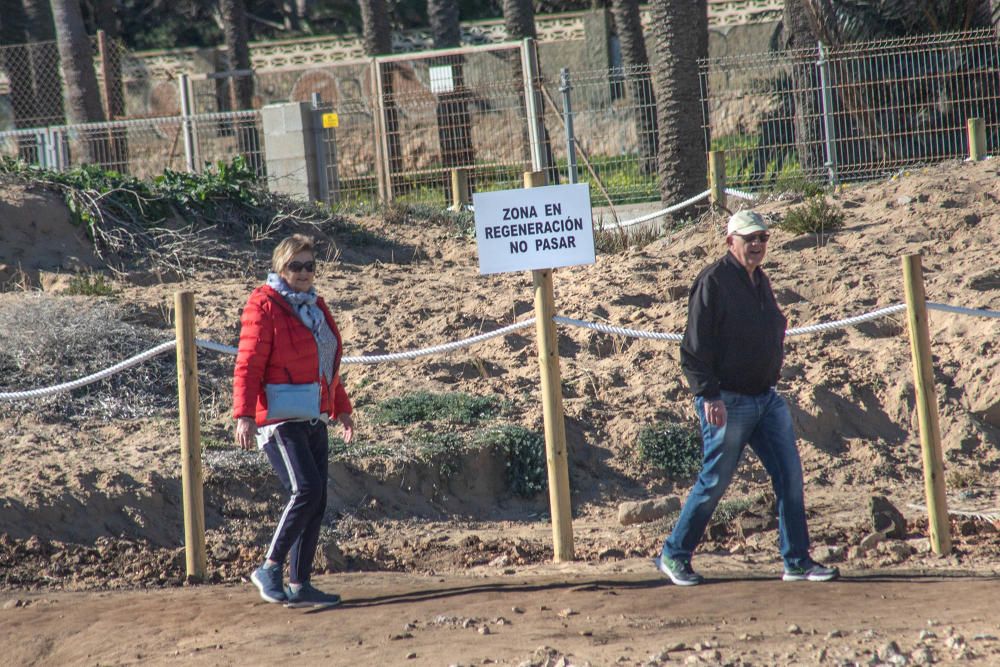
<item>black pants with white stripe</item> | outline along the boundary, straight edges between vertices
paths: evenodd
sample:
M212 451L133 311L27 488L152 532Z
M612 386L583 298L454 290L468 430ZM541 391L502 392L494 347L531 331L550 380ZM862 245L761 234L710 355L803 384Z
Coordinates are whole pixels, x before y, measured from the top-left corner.
M314 422L292 421L279 424L263 449L284 487L291 495L279 521L267 553L267 558L282 564L289 556L289 582L298 584L309 581L312 564L327 503L328 457L328 434L326 424L318 420Z

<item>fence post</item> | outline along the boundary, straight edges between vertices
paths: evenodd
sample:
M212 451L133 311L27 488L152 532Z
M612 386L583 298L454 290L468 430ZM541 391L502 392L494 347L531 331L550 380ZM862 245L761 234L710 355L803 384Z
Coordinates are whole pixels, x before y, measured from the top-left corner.
M388 124L386 118L386 107L383 92L383 85L382 68L378 58L373 58L371 64L371 79L375 88L373 96L374 105L373 118L375 131L378 181L381 201L386 204L392 201L391 163L388 142Z
M469 170L466 168L453 168L451 171L451 182L452 202L451 211L459 212L470 203L469 182Z
M971 161L980 161L986 157L986 144L985 123L982 118L969 118L967 121L967 127L969 143L969 157Z
M189 173L196 173L196 163L194 153L194 144L193 123L191 119L192 112L190 76L185 73L179 74L178 83L180 98L180 108L182 120L182 128L184 141L185 159L186 168Z
M826 46L820 41L818 45L819 59L816 64L819 68L825 141L826 159L825 165L828 171L829 185L836 186L838 181L836 157L834 150L834 129L832 115L832 93L830 87L829 61L826 56Z
M564 122L566 133L568 168L568 175L569 183L573 184L577 183L577 167L575 151L575 136L573 124L573 119L571 103L571 92L570 73L568 67L563 67L560 71L560 91L562 95Z
M315 168L317 175L319 199L325 204L330 204L329 187L326 159L326 147L325 136L327 131L322 121L321 114L321 95L317 92L313 92L311 96L313 114L315 151Z
M536 324L541 381L550 508L552 520L554 562L570 561L574 559L571 505L564 417L557 334L553 318L555 314L552 269L532 270ZM546 182L545 171L524 172L524 188L544 186Z
M725 180L725 151L709 151L709 180L710 200L713 206L723 209L726 209L727 202L725 189L726 185Z
M178 379L184 533L187 581L192 582L203 581L206 575L205 530L200 437L197 356L195 340L194 297L193 292L175 292L175 325L177 349L177 373Z
M100 62L100 66L102 85L102 94L105 112L108 121L114 120L111 93L113 83L110 76L110 70L108 64L108 60L110 56L107 39L105 31L102 29L97 31L97 39Z
M539 70L534 38L523 39L521 51L527 119L532 160L532 171L541 171L547 168L544 146L544 128L541 114L543 109L539 93L536 87L536 83L539 78Z
M903 257L904 282L919 426L924 471L925 493L927 505L931 546L935 554L941 556L948 555L951 550L951 542L944 482L939 421L931 355L925 292L922 275L921 256L917 254Z

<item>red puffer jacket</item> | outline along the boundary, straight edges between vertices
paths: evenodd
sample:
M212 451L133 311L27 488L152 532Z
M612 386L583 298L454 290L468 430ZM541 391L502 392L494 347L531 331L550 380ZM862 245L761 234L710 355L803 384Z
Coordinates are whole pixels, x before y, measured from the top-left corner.
M321 411L335 418L339 414L352 412L352 406L339 377L339 370L342 354L342 340L332 315L322 299L317 300L337 341L332 383L328 384L319 372L318 350L313 334L300 320L290 304L277 292L264 284L253 291L242 314L240 338L234 374L233 417L254 416L258 426L275 422L266 420L267 408L264 384L303 384L321 382Z

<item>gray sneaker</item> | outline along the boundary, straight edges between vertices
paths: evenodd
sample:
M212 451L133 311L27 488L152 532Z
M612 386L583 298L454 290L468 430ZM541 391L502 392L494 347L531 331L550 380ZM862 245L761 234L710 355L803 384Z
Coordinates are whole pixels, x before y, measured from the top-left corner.
M325 593L312 586L309 582L303 583L298 591L293 592L290 586L285 586L285 595L287 600L285 606L289 608L316 607L331 607L340 603L341 599L339 595Z
M803 566L792 568L786 567L783 576L783 581L803 581L824 582L833 580L839 578L839 572L838 568L825 566L811 560L806 562Z
M282 603L286 601L286 596L282 586L282 569L279 567L270 568L262 566L251 574L250 579L259 590L261 598L270 603Z
M670 579L675 585L684 586L691 586L703 583L704 578L693 570L689 559L673 559L661 554L652 560L659 571Z

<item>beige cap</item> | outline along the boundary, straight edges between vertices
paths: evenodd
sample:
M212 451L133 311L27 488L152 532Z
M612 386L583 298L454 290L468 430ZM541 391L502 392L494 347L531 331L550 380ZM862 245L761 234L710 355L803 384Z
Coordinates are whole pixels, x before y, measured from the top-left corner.
M767 231L767 225L762 216L757 212L750 210L741 210L731 216L728 222L727 231L727 236L735 234L742 235L748 234L760 231Z

